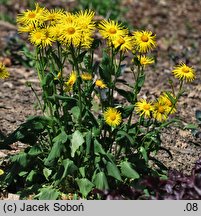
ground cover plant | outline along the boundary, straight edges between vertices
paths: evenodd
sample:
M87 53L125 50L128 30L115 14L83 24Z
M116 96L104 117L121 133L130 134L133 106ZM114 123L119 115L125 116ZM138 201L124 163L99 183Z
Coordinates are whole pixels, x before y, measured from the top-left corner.
M177 111L177 103L184 91L183 87L184 83L195 79L195 70L191 67L182 62L172 70L172 74L179 79L179 85L176 89L170 80L171 88L166 91L153 101L138 97L146 77L146 67L154 62L150 52L157 47L155 35L150 31L130 30L114 20L103 20L99 22L94 21L94 12L89 10L72 13L62 10L49 10L36 4L36 9L28 10L19 15L17 19L19 31L27 33L30 41L35 47L33 58L42 91L42 97L37 95L32 84L28 83L36 97L40 109L43 115L31 117L15 131L3 141L5 147L19 140L30 145L24 151L12 157L8 168L1 171L2 187L17 187L21 196L35 193L34 199L56 199L73 194L74 198L100 198L97 194L91 193L95 189L104 190L120 188L122 185L139 187L138 183L146 175L166 178L166 168L160 161L156 160L154 156L161 147L160 133L162 129L177 121L170 116ZM128 64L133 75L133 80L129 83L121 79L125 66L125 61L130 54L133 58ZM5 67L1 65L1 78L6 78L8 74ZM124 105L114 97L116 93L124 99ZM102 55L100 62L95 58L97 50ZM66 72L67 69L71 71L68 76ZM121 89L118 84L126 87Z

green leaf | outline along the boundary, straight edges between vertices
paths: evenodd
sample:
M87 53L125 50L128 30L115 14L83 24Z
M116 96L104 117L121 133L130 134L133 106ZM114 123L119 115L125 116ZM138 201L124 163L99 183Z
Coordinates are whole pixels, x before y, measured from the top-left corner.
M148 161L148 158L146 149L142 146L140 147L140 151L143 157L146 162Z
M91 191L94 186L94 184L86 178L82 178L80 179L76 178L76 181L79 187L80 192L83 196L85 199L89 193L90 191L91 193Z
M72 160L68 159L66 159L62 161L62 164L64 168L64 170L63 174L61 178L63 179L64 178L68 175L72 175L78 168L77 167Z
M9 145L15 142L20 141L20 142L32 145L36 144L37 141L40 134L47 129L47 127L52 125L53 121L50 118L42 116L35 116L33 117L29 117L25 123L21 124L19 128L18 128L4 140L3 144L8 145Z
M71 112L76 122L77 121L78 121L80 114L80 108L78 106L74 106L71 110Z
M123 163L122 161L120 165L121 169L121 172L123 176L133 179L138 179L140 177L138 173L132 168L131 164L127 161L123 161Z
M71 143L72 144L71 147L71 156L74 157L75 153L84 142L84 139L82 133L80 131L76 130L73 134L72 136Z
M34 182L34 180L35 180L37 175L37 171L33 170L31 170L31 171L28 175L26 179L27 182Z
M126 118L132 113L134 109L134 105L128 105L130 106L125 106L122 111L122 118Z
M123 90L124 89L120 89L116 87L115 90L129 102L132 103L133 97L134 99L134 94L132 92Z
M184 129L197 130L198 128L198 126L194 124L187 124L184 128Z
M90 154L92 139L92 135L91 131L88 131L86 135L86 155L89 155Z
M25 167L27 166L30 160L28 157L29 156L25 153L24 152L20 153L16 155L13 156L11 160L13 163L18 163L20 166Z
M101 154L104 155L106 154L103 148L102 149L102 145L98 142L99 141L95 139L94 142L94 153L97 155Z
M46 180L50 180L48 179L52 172L53 171L45 167L43 170L43 175L45 176Z
M138 91L139 93L139 91L144 84L145 78L145 74L144 73L142 74L138 77L137 83Z
M47 187L40 189L40 193L35 196L34 198L38 198L40 200L56 200L59 196L60 194L57 190L50 187Z
M95 175L93 183L95 184L96 188L100 189L101 190L109 189L108 182L106 176L104 172L100 172Z
M107 162L107 166L106 164L108 175L109 175L120 181L122 181L119 170L115 164L110 162Z
M53 139L53 141L54 143L52 148L48 156L45 161L44 165L47 166L53 165L52 164L52 163L55 159L59 158L64 148L64 142L65 144L68 138L68 135L62 130L60 134Z
M127 138L132 146L134 143L134 139L126 132L122 130L120 130L117 132L117 136L116 140L118 141L124 138Z
M42 150L40 146L36 145L34 146L32 146L28 152L28 155L33 156L37 156L42 153Z

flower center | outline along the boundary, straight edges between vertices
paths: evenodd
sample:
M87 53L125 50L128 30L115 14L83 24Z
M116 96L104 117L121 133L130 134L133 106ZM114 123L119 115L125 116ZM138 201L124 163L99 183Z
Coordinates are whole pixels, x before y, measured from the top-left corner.
M111 115L110 113L110 118L113 122L116 118L116 114L112 113Z
M122 38L119 38L118 41L119 44L124 44L125 42L126 41Z
M187 73L189 72L189 68L185 67L183 69L182 67L182 72Z
M163 106L159 105L158 110L159 113L164 113L165 110Z
M150 105L149 104L145 104L144 106L143 104L143 109L145 110L149 110L150 109Z
M73 27L69 27L67 30L67 33L70 34L74 34L75 33L75 29Z
M117 32L115 28L110 28L108 32L111 34L116 34L116 32Z
M37 39L41 39L42 38L42 34L39 32L38 31L35 35L36 40Z
M30 12L28 15L29 19L30 17L31 19L36 17L36 14L34 12Z
M143 42L148 42L149 38L145 35L143 35L142 34L141 39Z

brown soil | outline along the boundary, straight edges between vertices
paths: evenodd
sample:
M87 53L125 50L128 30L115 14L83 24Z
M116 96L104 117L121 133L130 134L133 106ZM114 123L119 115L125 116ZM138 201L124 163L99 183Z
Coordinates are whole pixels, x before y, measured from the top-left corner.
M193 66L198 74L196 80L189 84L185 84L185 88L186 92L179 102L178 113L176 114L184 123L178 128L173 126L163 131L162 136L162 146L171 151L173 158L172 160L166 152L160 151L157 157L165 163L167 167L175 168L189 173L194 163L201 155L201 139L192 135L190 131L182 129L188 123L197 124L195 117L195 110L201 110L201 78L200 74L201 68L201 49L201 39L200 35L201 29L201 23L200 14L201 2L192 0L144 0L140 1L136 0L131 1L125 0L124 3L129 9L124 18L136 29L147 29L153 31L157 36L158 47L155 53L157 57L157 63L155 67L147 68L147 77L145 85L142 92L142 96L147 97L154 97L159 95L161 91L171 89L167 79L172 78L171 71L174 65L181 60ZM36 74L33 69L27 69L23 66L16 63L12 57L12 47L11 54L7 55L4 51L10 36L16 35L16 27L4 22L0 22L0 42L2 54L1 59L5 61L9 67L11 77L5 81L0 80L0 131L5 134L8 134L17 128L28 116L37 114L38 111L34 108L35 98L29 87L25 85L26 81L31 81L38 92L39 89ZM18 3L12 7L15 13L21 11ZM0 152L0 158L2 158L10 152L2 150ZM0 7L2 11L11 13L11 7L7 8ZM14 151L18 149L22 144L18 143L14 145ZM130 80L131 74L127 72L124 78Z

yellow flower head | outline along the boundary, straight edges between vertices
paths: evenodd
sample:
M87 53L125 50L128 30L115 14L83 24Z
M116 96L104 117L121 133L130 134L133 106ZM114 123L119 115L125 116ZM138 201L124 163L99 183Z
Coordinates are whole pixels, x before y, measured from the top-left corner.
M66 91L71 91L73 87L73 86L75 83L77 79L77 75L75 71L72 71L67 82L65 82L66 87Z
M34 5L36 6L35 10L30 10L28 9L21 14L20 13L17 17L17 23L25 25L34 24L42 24L44 20L44 18L43 13L45 9L40 7L39 4Z
M153 35L151 31L135 31L133 34L134 41L134 45L135 45L137 50L141 53L145 53L149 51L150 50L151 50L156 47L155 35Z
M4 173L4 172L1 168L0 170L0 175L3 175Z
M162 101L159 97L159 100L154 103L153 106L153 116L156 120L161 122L166 120L168 116L169 112L169 106L166 106L168 105L163 102L165 101Z
M58 25L58 28L59 26L61 30L61 34L59 38L59 41L62 43L69 45L72 43L75 47L76 46L80 45L81 38L82 36L82 32L80 28L76 22L72 22L70 23L66 23Z
M162 95L160 95L159 99L162 103L163 104L167 106L167 110L168 114L171 114L176 112L176 110L175 106L171 101L171 100L165 91ZM171 95L176 101L176 98L171 94Z
M84 32L90 31L94 31L95 29L95 23L93 21L93 17L94 19L95 12L91 10L87 10L83 11L82 10L78 12L75 15L75 21L78 22L79 26L81 27Z
M64 13L65 12L61 9L54 9L50 10L46 9L44 11L44 21L49 21L51 25L53 25L57 23L62 17Z
M99 80L96 80L95 85L98 87L104 89L102 88L107 88L107 86L101 79L97 79Z
M135 104L135 111L139 114L141 115L139 116L144 116L146 118L150 118L151 116L151 111L153 111L152 103L150 102L148 102L144 99L140 99L140 101Z
M46 36L45 30L43 29L35 29L35 30L31 32L29 38L31 43L35 45L36 46L37 46L41 45L43 40L45 40Z
M81 75L82 80L83 80L87 81L92 80L92 75L90 73L86 73L86 72L82 74Z
M133 46L133 38L129 36L124 36L126 37L119 36L121 37L118 37L113 41L112 42L115 48L120 47L120 49L121 51L125 51L132 50Z
M190 67L183 63L182 63L178 65L177 65L172 72L176 78L178 78L180 80L187 80L185 81L190 82L194 80L196 76L195 73L194 69L191 67Z
M153 64L154 63L154 59L146 56L144 55L141 56L139 55L137 56L139 61L140 61L140 64L146 66L144 65Z
M121 122L122 120L121 113L115 108L110 107L108 108L107 108L103 114L105 122L110 126L114 127L118 126Z
M123 37L127 35L128 34L128 30L124 28L121 24L119 24L116 22L112 20L106 21L107 20L103 20L99 23L98 28L99 26L99 31L103 38L108 39L113 41L117 38L119 37Z
M7 69L3 63L1 61L0 63L0 79L4 79L8 78L10 74L9 73L7 70Z

